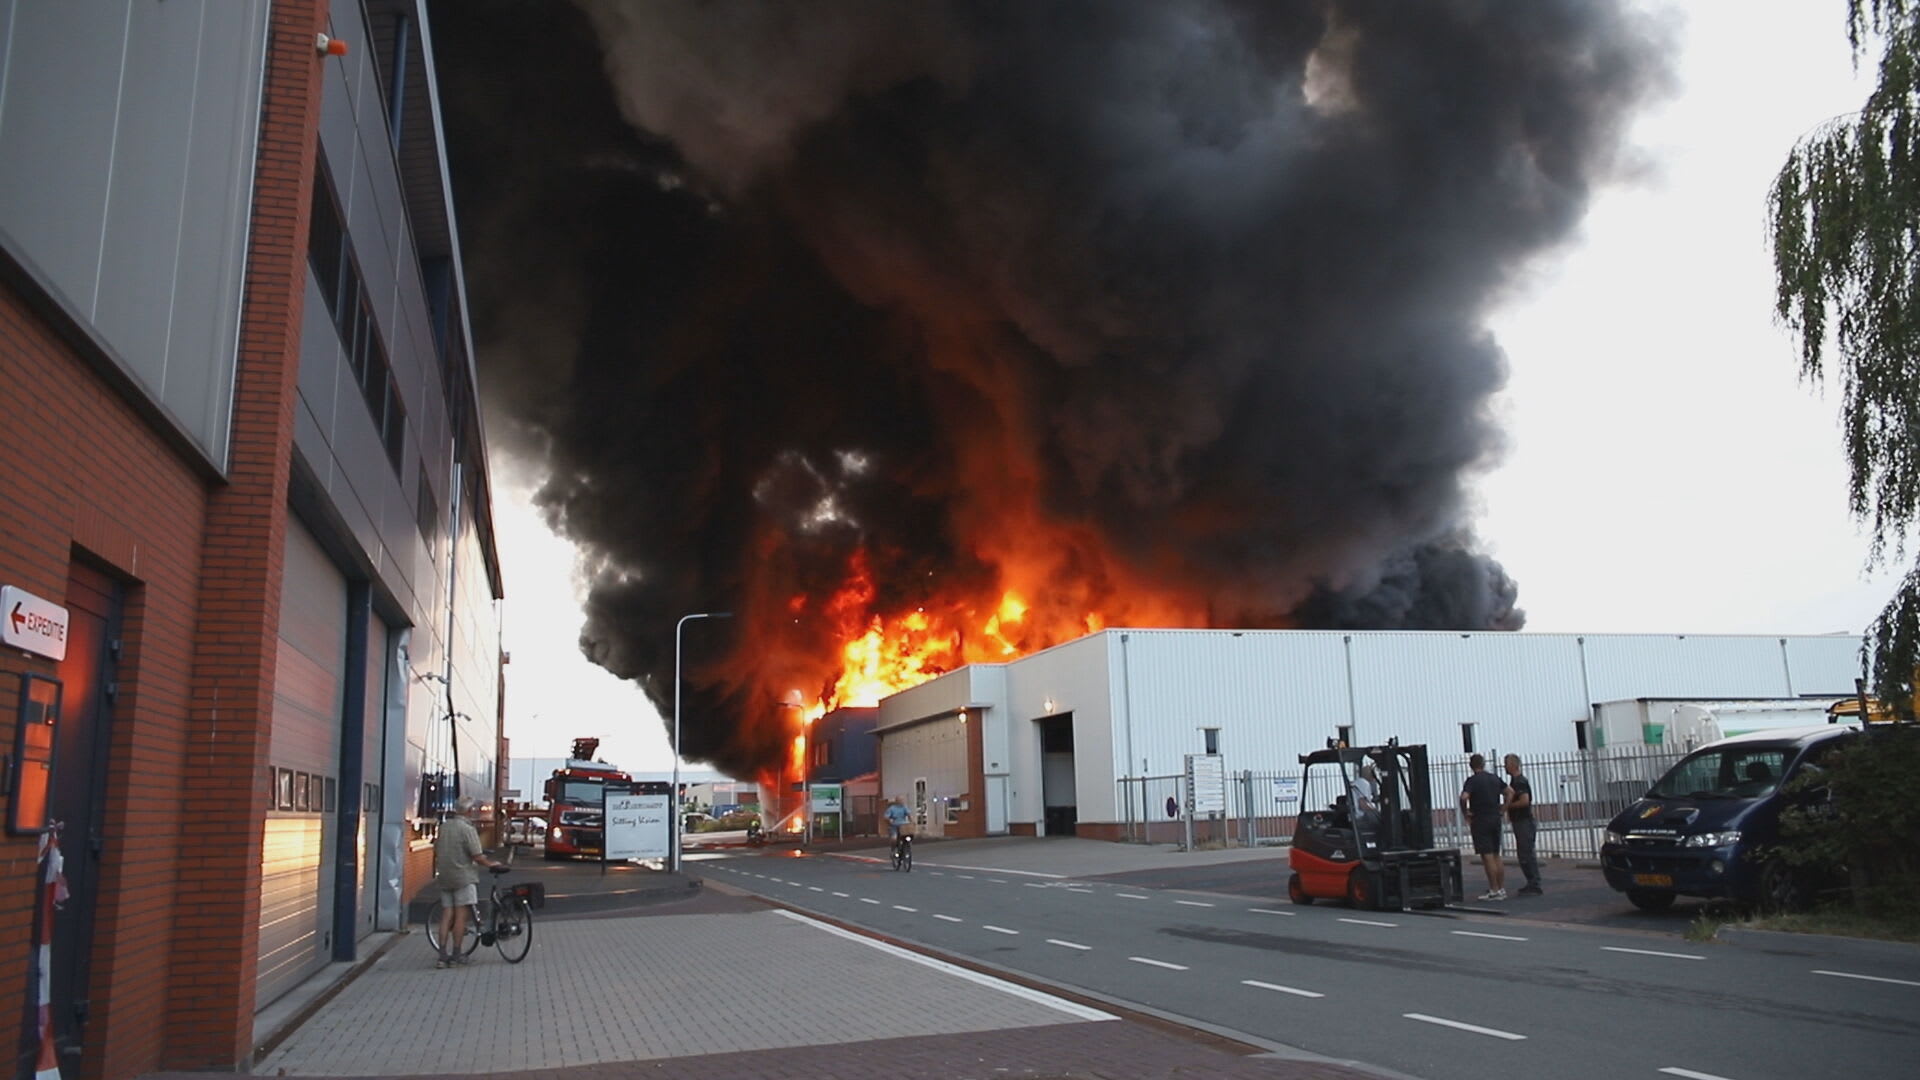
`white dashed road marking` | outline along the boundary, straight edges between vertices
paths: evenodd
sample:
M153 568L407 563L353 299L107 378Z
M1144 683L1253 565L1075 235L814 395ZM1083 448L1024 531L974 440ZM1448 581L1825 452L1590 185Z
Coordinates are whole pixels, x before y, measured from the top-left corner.
M1046 939L1047 943L1076 950L1087 951L1091 949L1091 946L1076 943L1059 939Z
M1143 894L1115 894L1117 897L1132 900L1147 900L1151 898Z
M1273 991L1309 998L1321 998L1326 995L1320 993L1296 988L1254 980L1242 980L1242 984Z
M1167 962L1145 957L1129 956L1129 960L1135 962L1172 970L1189 970L1188 966Z
M1402 1014L1405 1018L1512 1041L1525 1040L1526 1036L1519 1034L1418 1013Z
M935 913L933 917L940 920L957 923L965 921L958 917L943 914Z
M831 894L837 897L848 898L850 894L843 892L836 891Z
M1457 930L1450 932L1456 935L1491 939L1523 942L1530 939L1519 936Z
M991 883L1000 884L1007 884L1008 882L1003 879L992 879L988 879Z
M917 913L918 909L913 907L895 904L896 905L892 905L894 909L912 913Z
M1352 924L1385 927L1398 927L1397 923L1375 920L1360 919L1345 917L1341 917L1338 921Z
M1180 905L1202 907L1210 908L1216 906L1212 903L1184 900L1176 900L1175 903Z
M1699 955L1678 953L1609 946L1600 947L1605 951L1691 960L1702 960L1706 957Z
M1072 887L1068 886L1065 891L1076 893L1085 894L1092 894L1094 890L1085 888Z
M878 905L880 901L876 899L862 897L859 898L861 902Z
M1253 908L1255 909L1247 909L1252 913L1286 916L1291 917L1295 916L1296 912L1275 909Z
M1877 982L1909 986L1920 986L1920 982L1893 978L1826 970L1815 969L1812 973L1819 975Z
M993 932L1009 935L1019 935L1019 931L988 924L983 924L982 929Z
M974 875L968 874L956 874L955 876L962 879L966 879L970 880L974 879Z
M1709 1074L1677 1067L1664 1067L1659 1070L1660 1073L1696 1080L1727 1080L1729 1079L1713 1074Z
M823 888L815 886L808 886L809 891L822 892L826 892Z

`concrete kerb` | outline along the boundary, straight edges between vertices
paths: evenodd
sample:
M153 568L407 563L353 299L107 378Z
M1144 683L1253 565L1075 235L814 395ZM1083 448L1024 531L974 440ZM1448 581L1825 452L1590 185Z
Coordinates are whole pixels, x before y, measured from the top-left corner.
M1110 1010L1124 1022L1137 1023L1237 1055L1340 1066L1391 1080L1416 1080L1420 1079L1363 1062L1330 1057L1222 1026L1171 1013L1081 987L1056 982L1046 978L875 931L802 905L713 881L712 890L756 899L771 907L788 910L845 931L1002 980L1015 985L1051 994L1077 1004Z
M1819 934L1782 932L1721 926L1715 933L1714 940L1721 943L1781 955L1816 958L1825 957L1845 961L1879 961L1910 966L1915 972L1920 972L1920 944Z

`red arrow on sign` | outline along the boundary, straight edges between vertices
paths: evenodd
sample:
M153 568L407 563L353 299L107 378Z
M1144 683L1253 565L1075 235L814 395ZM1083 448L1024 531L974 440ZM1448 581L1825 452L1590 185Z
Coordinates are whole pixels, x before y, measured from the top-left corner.
M26 620L20 609L23 604L17 601L11 613L10 618L13 624L14 631L18 633L22 632L23 625Z

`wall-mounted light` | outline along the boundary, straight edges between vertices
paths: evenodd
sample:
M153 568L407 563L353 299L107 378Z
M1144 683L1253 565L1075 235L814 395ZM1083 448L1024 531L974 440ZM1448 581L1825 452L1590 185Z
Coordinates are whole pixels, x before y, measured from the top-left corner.
M347 55L349 48L348 43L324 33L318 33L315 39L315 48L317 53L324 56L341 57Z
M1046 714L1052 714L1056 708L1056 701L1049 696L1043 702L1043 709Z
M964 709L959 712L958 716L960 724L965 724L968 718L965 710Z

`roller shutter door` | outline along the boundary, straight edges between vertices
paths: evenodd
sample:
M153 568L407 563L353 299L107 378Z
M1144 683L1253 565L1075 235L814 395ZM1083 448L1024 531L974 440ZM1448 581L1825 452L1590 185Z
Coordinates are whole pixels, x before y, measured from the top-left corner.
M274 790L273 808L266 815L261 864L260 932L256 1008L264 1007L326 965L331 955L335 815L341 810L338 787L343 678L346 655L347 600L345 579L310 533L291 517L288 522L268 775L262 780ZM346 795L357 806L358 792Z

